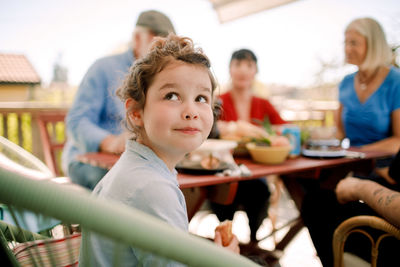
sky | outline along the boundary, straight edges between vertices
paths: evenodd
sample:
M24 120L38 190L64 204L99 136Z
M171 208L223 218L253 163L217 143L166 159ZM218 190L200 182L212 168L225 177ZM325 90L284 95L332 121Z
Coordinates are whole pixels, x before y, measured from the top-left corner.
M332 62L340 66L328 79L335 79L354 69L350 66L343 66L343 33L346 26L352 19L368 16L377 19L383 26L390 44L400 44L400 0L301 0L274 9L266 10L229 22L221 24L210 2L206 0L80 0L35 0L0 0L0 53L8 53L25 54L41 77L44 85L52 80L53 66L57 60L68 69L69 84L78 85L89 67L96 59L119 51L130 42L135 23L140 12L149 9L157 9L170 17L178 34L192 38L195 43L202 48L211 60L214 73L220 83L226 83L229 79L228 65L232 52L241 48L248 48L254 51L258 58L259 71L256 79L266 83L282 84L297 87L309 86L316 83L316 74L321 68L321 62Z

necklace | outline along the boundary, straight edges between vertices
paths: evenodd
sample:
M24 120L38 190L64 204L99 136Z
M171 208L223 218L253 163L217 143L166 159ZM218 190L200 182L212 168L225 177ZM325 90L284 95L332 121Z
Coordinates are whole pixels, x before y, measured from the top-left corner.
M375 78L380 68L381 67L377 67L372 74L368 77L365 72L359 71L357 74L357 78L360 85L360 89L363 91L366 90L371 81Z

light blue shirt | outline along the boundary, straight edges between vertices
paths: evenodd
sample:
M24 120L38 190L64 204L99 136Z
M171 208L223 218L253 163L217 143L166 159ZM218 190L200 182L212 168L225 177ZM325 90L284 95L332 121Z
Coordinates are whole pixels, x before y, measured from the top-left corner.
M164 162L149 148L134 141L130 140L127 143L126 150L118 161L102 180L98 183L93 192L101 198L111 199L118 201L152 215L166 222L172 226L187 232L188 230L188 220L184 196L182 192L179 188L176 171L172 172L168 169ZM121 260L122 266L182 266L178 263L159 258L135 248L125 246L118 249L118 256ZM113 255L115 243L97 235L91 233L88 247L91 266L112 266ZM80 262L84 267L87 262L85 255L81 254ZM86 235L84 231L82 244L84 247Z
M122 130L121 122L125 116L125 112L123 103L115 94L116 90L122 83L134 60L133 51L130 49L124 53L106 57L99 59L89 68L80 85L73 104L66 117L67 139L63 153L62 160L64 172L67 172L69 163L76 161L76 155L99 151L100 142L106 137L111 134L120 134Z
M345 134L350 140L352 146L360 146L376 142L391 136L392 134L391 114L396 110L400 108L400 70L392 66L387 76L379 88L363 103L361 103L356 93L354 86L354 81L356 73L351 74L345 77L339 86L339 100L343 107L342 118Z

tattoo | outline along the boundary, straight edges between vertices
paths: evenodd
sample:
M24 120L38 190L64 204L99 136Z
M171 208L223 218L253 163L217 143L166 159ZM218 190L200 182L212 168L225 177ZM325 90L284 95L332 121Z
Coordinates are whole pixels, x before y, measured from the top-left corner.
M400 197L400 193L393 193L393 194L386 197L385 204L387 206L391 204L393 200L397 198L398 197Z
M380 206L383 201L383 197L380 197L377 202Z
M384 190L384 188L380 188L380 189L375 190L373 193L374 196L378 195L380 193Z

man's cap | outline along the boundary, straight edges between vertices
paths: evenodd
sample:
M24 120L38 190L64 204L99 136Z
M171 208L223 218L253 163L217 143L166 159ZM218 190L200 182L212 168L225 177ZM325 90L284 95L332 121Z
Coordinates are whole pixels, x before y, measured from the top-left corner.
M175 31L171 21L170 20L166 15L160 12L153 10L148 10L150 11L145 11L140 14L137 21L136 26L140 26L145 27L151 30L155 35L165 37L171 32L175 34Z

